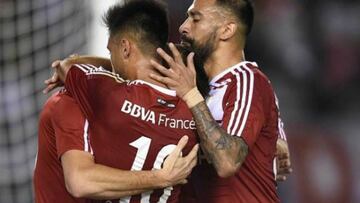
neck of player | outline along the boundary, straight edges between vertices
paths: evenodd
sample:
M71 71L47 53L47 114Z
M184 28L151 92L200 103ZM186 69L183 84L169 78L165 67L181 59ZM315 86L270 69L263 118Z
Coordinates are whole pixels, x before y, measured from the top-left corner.
M150 63L150 59L156 60L158 59L152 58L143 58L145 59L138 60L136 64L137 68L137 79L142 80L161 87L167 88L167 86L166 85L155 80L149 77L150 74L154 74L159 75L160 73L156 71Z
M245 57L244 50L243 46L229 43L219 43L217 48L214 51L209 57L204 64L205 71L208 76L210 81L216 76L225 70L243 61L245 61Z

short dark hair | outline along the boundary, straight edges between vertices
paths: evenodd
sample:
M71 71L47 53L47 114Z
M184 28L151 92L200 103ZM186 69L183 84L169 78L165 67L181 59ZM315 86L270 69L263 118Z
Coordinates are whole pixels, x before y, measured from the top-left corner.
M216 3L220 6L232 12L238 19L245 27L245 35L249 35L251 31L253 25L254 17L254 9L253 2L250 0L217 0Z
M168 40L168 26L169 28L167 12L165 5L157 1L151 0L128 0L121 4L117 4L111 7L104 16L103 19L109 31L110 37L125 33L130 33L133 38L138 42L137 44L143 53L147 53L149 52L154 53L157 47L164 47Z

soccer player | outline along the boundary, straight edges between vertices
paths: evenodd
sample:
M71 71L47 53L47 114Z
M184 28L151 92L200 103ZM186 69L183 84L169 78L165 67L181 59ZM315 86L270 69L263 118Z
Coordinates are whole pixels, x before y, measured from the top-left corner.
M195 50L196 54L199 58L207 58L205 65L205 70L212 81L210 85L212 89L211 94L207 101L211 111L216 120L225 131L217 126L215 132L220 131L221 139L216 140L217 147L223 147L224 149L211 148L203 150L211 155L207 156L212 158L217 171L213 170L211 166L203 162L199 168L205 168L208 173L202 172L199 176L195 175L198 183L195 191L198 197L198 202L217 202L233 200L237 202L247 201L252 202L262 202L269 198L269 202L279 201L275 191L273 164L272 159L275 153L272 145L277 142L278 151L285 155L278 156L283 175L290 171L289 155L281 120L272 114L271 121L268 116L264 122L265 111L256 116L254 111L260 110L256 104L259 102L258 91L268 97L269 104L273 105L272 111L278 112L275 103L275 96L267 79L258 69L254 63L244 61L243 50L245 44L246 32L250 32L253 15L253 9L249 2L244 0L234 1L195 1L189 11L189 17L180 29L184 36L183 44ZM182 77L183 73L179 71L172 80L184 85L189 81L194 81ZM254 191L260 191L258 195L245 187L251 185L251 180L255 184ZM211 139L205 140L206 136L202 136L202 143L214 144ZM219 178L217 172L222 176L235 175L224 180ZM265 122L272 122L272 129L265 128ZM225 81L215 81L223 76L227 77L232 75L233 78L223 78ZM234 188L243 188L239 191L245 190L243 196ZM249 182L241 182L240 177L247 176L244 180ZM241 138L231 135L234 130L236 135L241 135ZM264 158L256 163L255 157ZM211 118L211 116L199 114L204 118ZM213 123L215 122L211 119L203 124ZM207 129L214 125L207 125L202 130ZM236 158L234 162L225 158ZM206 183L210 187L201 187ZM170 82L167 78L162 82ZM268 147L268 151L260 151ZM230 166L223 170L222 166ZM222 152L228 153L225 157ZM178 63L182 60L172 61ZM275 136L278 140L273 142ZM261 162L258 168L257 163ZM178 64L181 68L183 64ZM269 130L267 135L265 130ZM257 169L253 170L256 165Z
M246 38L252 27L254 11L251 2L247 0L194 0L188 11L188 17L179 29L182 35L182 44L191 48L199 57L204 59L204 69L210 79L210 96L205 101L196 88L194 67L190 63L186 69L173 44L169 45L172 50L174 57L172 58L161 49L157 52L167 61L171 69L167 69L155 61L151 62L164 76L152 73L151 77L166 84L172 89L176 90L178 95L187 103L192 112L195 119L201 146L207 161L201 161L192 173L191 180L193 188L192 194L186 193L182 202L198 202L215 203L230 202L249 203L262 202L267 203L280 201L276 191L274 164L278 135L283 133L276 98L269 80L260 70L257 64L245 60L244 51Z
M119 197L133 194L137 194L148 189L161 188L178 184L183 184L193 164L191 161L194 154L190 154L186 157L182 158L177 156L179 151L186 145L187 138L182 139L178 147L166 161L163 168L164 169L151 171L128 171L120 170L104 166L105 165L95 164L91 146L88 139L88 126L84 117L74 99L70 97L67 91L63 89L50 97L46 103L40 116L39 127L39 132L38 151L34 175L35 202L39 203L52 202L83 202L86 200L79 197L98 198L103 197L107 192L112 191L112 195ZM78 157L79 162L72 161L73 154Z
M192 129L194 125L189 111L181 113L174 113L174 116L179 115L183 116L173 120L165 111L161 116L161 125L165 125L163 132L155 135L170 138L154 137L151 143L144 133L139 137L132 137L136 130L145 127L135 120L127 125L120 126L121 134L112 134L111 136L120 136L124 139L132 139L136 141L131 143L116 142L117 137L113 140L107 139L108 143L97 148L98 144L104 140L100 136L100 141L92 140L89 122L85 119L76 103L67 90L62 90L49 98L40 117L39 128L39 147L34 179L36 202L82 202L86 200L72 197L66 190L65 185L71 194L77 197L84 197L106 199L118 198L126 195L137 194L145 190L170 187L163 196L164 199L171 194L171 185L186 183L185 179L195 164L197 147L194 147L187 157L182 158L180 153L184 147L184 152L188 152L195 141ZM108 21L109 29L114 32L122 25L129 26L125 29L137 28L143 23L158 17L163 19L148 30L138 29L145 32L138 35L135 39L127 40L128 44L133 50L128 52L132 59L139 59L139 62L144 61L142 54L144 50L138 47L141 39L144 44L155 47L167 40L167 29L166 12L157 4L142 2L137 2L115 7L108 14ZM111 153L107 159L118 159L122 165L134 161L134 171L125 171L94 163L93 151L96 155L106 152ZM171 112L177 111L175 107L161 99L171 92L156 86L144 84L134 86L141 86L149 91L140 90L132 93L138 93L153 93L158 95L157 104L166 107L170 105ZM149 161L155 157L155 151L166 144L158 154L153 171L135 171L141 169L139 164L144 157ZM157 32L160 28L164 30L164 34L153 38L154 28ZM144 18L136 23L132 24L136 15L143 13ZM184 133L190 136L190 145L186 147L189 137L184 137L179 141L178 146L174 145ZM174 150L168 157L160 170L164 156ZM114 22L115 18L122 16L123 22ZM105 71L97 72L113 77L117 77ZM109 147L120 148L119 152L113 152ZM143 169L152 169L146 161ZM171 198L176 199L177 188ZM148 113L148 119L152 119L153 113ZM95 156L97 162L103 161L99 157ZM134 16L128 16L129 12L135 12ZM173 125L182 129L172 129ZM151 43L149 39L158 41ZM174 136L165 132L175 133ZM139 65L136 60L134 66ZM174 105L181 106L181 102ZM132 110L129 115L134 115ZM114 46L118 44L108 43ZM134 73L128 75L133 77ZM118 39L116 36L111 39ZM175 100L173 96L168 96ZM79 66L84 68L88 66ZM163 96L161 91L165 92ZM134 108L138 107L134 104Z

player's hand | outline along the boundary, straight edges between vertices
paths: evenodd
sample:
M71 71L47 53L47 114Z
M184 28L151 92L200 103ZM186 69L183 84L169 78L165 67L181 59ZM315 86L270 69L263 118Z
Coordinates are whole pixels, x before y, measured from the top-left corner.
M62 70L68 68L73 64L73 60L79 57L79 55L75 54L73 54L68 57L68 58L61 60L56 60L52 62L51 67L55 70L52 76L48 79L44 81L44 83L46 86L44 90L43 91L44 94L46 94L50 92L56 88L59 87L63 86L64 84L61 77L60 79L61 71Z
M52 76L48 79L44 81L44 83L46 86L44 90L43 91L44 94L46 94L50 92L56 88L59 87L63 86L63 84L60 80L58 75L56 71L55 71ZM56 60L52 63L51 67L54 68L61 65L61 60Z
M164 66L153 60L150 61L153 67L163 75L151 74L150 75L151 78L165 84L171 89L176 90L178 96L181 98L192 89L196 86L196 73L194 63L194 52L190 53L187 57L187 67L183 61L180 53L177 49L173 43L169 43L169 47L172 53L173 57L169 56L163 49L159 48L157 49L157 53L167 62L170 68L168 69L164 67Z
M182 157L182 150L186 145L188 141L188 136L183 136L178 143L176 147L170 155L164 160L163 169L159 170L160 178L165 181L164 187L166 187L179 184L183 184L188 183L186 179L190 174L193 169L197 163L197 155L199 147L197 143L186 157Z
M285 140L279 139L277 141L276 153L277 173L276 180L279 181L284 181L286 180L288 175L292 172L290 157L289 148L288 149L288 144Z

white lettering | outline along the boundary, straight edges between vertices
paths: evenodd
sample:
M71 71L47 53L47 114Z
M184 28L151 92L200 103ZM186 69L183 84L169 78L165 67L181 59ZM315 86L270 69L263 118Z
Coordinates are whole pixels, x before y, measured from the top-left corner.
M121 109L122 112L129 114L131 111L132 103L126 100L125 100Z
M166 125L162 123L166 122L165 121L166 115L165 114L161 114L160 112L159 117L158 124L159 126L162 125Z
M170 121L170 125L168 125L172 128L176 128L176 120L174 119L169 119Z
M184 127L185 129L189 129L191 127L189 125L190 121L189 120L185 120L184 123Z
M140 111L142 107L138 106L140 105L133 104L133 107L131 112L130 115L134 117L140 117L141 113L141 111Z
M191 120L190 123L190 129L196 129L196 125L194 120Z
M150 111L146 111L145 108L141 108L141 118L142 120L146 120L146 119L149 115Z
M166 128L187 129L195 130L196 129L195 122L194 120L182 119L170 118L165 114L160 113L159 112L158 121L156 121L157 117L154 111L148 110L141 106L133 103L127 100L125 100L122 106L121 111L133 117L138 118L142 120L147 122L151 122L152 124L156 124L159 126L168 127Z
M156 123L155 118L155 113L153 111L149 111L149 116L148 116L146 121L149 122L147 121L151 121L152 124L155 124Z

